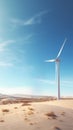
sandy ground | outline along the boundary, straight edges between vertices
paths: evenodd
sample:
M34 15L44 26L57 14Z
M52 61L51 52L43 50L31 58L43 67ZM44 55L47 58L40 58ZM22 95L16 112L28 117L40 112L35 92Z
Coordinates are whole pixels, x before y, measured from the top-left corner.
M9 130L73 130L73 100L62 100L58 101L53 101L45 102L31 103L31 105L27 106L22 106L22 104L21 103L17 104L4 105L0 105L0 130L6 130L4 129Z

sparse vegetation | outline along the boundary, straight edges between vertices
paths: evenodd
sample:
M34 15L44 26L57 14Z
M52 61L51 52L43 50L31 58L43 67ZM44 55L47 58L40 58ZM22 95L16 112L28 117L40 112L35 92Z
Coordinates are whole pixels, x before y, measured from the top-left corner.
M35 113L32 111L28 111L28 115L31 115Z
M9 111L9 109L2 109L2 112L8 113Z
M24 120L28 121L28 118L26 117L25 116Z
M0 122L4 122L3 118L1 121L0 119Z
M28 106L32 104L26 103L24 103L20 106Z
M14 107L14 109L18 109L18 107Z
M25 111L25 110L26 109L22 110Z
M61 128L60 128L56 126L55 125L54 130L61 130Z
M34 113L34 109L32 107L28 107L28 111L29 109L28 114L29 115L35 114Z
M29 103L36 102L41 102L45 101L56 100L56 97L49 97L51 96L47 97L46 96L44 97L36 98L38 97L34 98L18 98L20 97L16 98L13 97L13 99L8 99L10 98L3 99L5 98L0 99L0 105L4 105L11 104L23 103L23 105L21 106L30 105Z
M34 108L29 107L27 108L31 111L34 111Z
M63 120L58 120L61 122L63 122Z
M30 125L33 125L33 123L30 123Z
M60 114L64 116L65 114L65 112L63 112Z
M54 112L50 112L45 115L52 118L52 119L56 119L57 116L56 115Z

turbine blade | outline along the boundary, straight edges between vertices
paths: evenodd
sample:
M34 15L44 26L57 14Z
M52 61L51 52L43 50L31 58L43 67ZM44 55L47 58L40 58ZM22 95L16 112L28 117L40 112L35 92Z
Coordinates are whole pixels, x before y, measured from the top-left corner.
M53 59L49 60L45 60L45 62L55 62L56 60L57 59Z
M65 44L67 40L67 38L65 38L65 39L59 52L57 56L57 58L60 56Z

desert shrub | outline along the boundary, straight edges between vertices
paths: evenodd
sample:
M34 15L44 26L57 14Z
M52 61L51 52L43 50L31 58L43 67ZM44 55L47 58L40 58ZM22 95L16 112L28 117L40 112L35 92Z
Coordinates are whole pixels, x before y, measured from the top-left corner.
M2 112L9 112L9 109L2 109Z
M56 115L54 112L50 112L45 115L54 119L56 119L57 116Z

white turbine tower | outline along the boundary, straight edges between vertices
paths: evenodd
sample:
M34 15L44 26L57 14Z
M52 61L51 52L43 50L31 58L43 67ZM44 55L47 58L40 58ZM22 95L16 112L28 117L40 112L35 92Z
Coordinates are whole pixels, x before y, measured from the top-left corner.
M47 62L55 62L57 67L56 70L57 68L57 78L58 90L58 99L60 99L60 59L59 58L61 54L65 44L67 40L66 37L59 52L56 58L54 59L44 61Z

